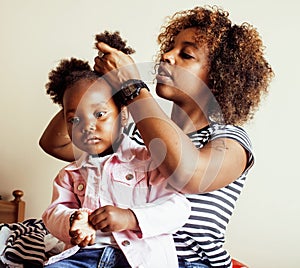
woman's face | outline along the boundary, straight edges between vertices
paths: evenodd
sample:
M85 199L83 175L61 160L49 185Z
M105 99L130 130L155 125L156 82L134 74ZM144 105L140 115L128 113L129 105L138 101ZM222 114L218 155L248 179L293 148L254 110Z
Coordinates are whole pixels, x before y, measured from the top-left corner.
M173 47L162 56L162 61L158 70L158 73L156 77L157 81L156 92L161 97L172 101L178 104L187 102L194 98L198 99L201 95L205 94L207 88L206 85L208 78L208 70L207 49L205 45L200 45L195 40L196 28L189 28L181 31L175 38Z
M119 136L121 127L119 117L119 110L111 97L112 91L110 86L102 79L100 79L95 82L91 82L86 80L81 80L66 90L63 99L65 121L67 125L68 131L73 143L80 149L90 154L104 154L112 152L112 146Z

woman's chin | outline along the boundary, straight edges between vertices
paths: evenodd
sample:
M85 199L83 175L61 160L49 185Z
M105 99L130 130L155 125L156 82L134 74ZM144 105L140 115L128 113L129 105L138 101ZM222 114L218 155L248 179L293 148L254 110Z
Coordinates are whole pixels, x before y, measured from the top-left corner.
M172 97L174 94L174 88L164 84L158 83L157 82L156 89L156 94L160 97L164 99L172 101Z

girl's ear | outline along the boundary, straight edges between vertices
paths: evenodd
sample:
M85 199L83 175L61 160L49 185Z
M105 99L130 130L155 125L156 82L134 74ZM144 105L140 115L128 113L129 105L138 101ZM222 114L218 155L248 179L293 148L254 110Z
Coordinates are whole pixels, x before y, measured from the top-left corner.
M121 109L121 123L122 127L125 127L127 125L129 116L128 111L126 106L122 106Z

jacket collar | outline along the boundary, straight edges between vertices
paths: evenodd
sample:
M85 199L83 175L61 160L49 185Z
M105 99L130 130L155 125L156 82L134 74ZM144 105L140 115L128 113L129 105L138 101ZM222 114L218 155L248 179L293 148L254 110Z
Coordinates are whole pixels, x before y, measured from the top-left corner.
M116 152L112 153L112 154L101 157L96 157L85 153L77 160L68 165L65 169L68 170L76 170L80 169L84 167L93 168L97 168L105 162L114 158L118 159L121 162L129 162L136 158L136 154L135 153L137 149L142 150L146 152L146 151L145 147L137 144L133 141L126 135L125 134L121 134L122 141L119 146Z

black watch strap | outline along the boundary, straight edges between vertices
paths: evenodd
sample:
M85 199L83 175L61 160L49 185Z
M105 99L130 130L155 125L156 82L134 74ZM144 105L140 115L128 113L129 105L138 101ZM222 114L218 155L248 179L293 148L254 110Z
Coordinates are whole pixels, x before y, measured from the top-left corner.
M130 79L123 83L119 92L119 96L121 101L124 105L127 105L129 100L131 100L135 98L135 97L139 95L142 88L146 88L149 92L150 91L146 83L145 84L142 80L134 79Z

